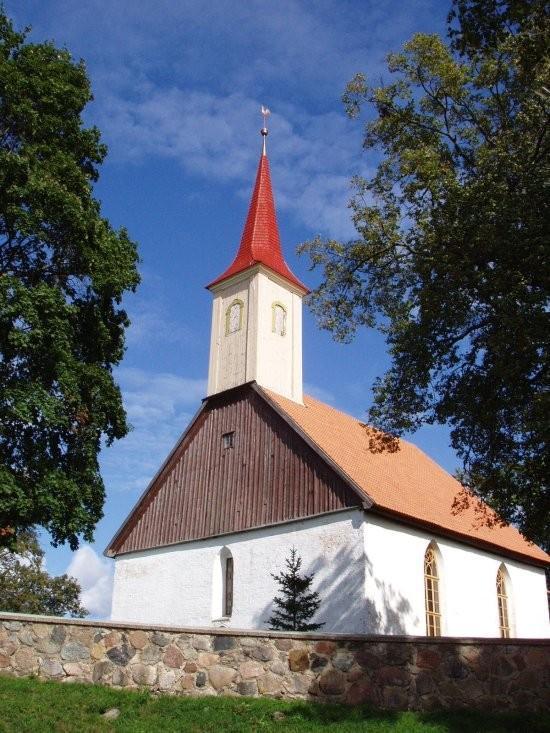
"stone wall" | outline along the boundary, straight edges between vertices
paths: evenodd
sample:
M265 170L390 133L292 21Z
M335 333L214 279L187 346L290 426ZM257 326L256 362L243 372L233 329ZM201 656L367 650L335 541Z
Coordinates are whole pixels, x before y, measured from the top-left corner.
M184 695L239 695L369 704L381 708L426 710L438 708L478 707L487 710L548 710L550 699L550 640L429 639L422 637L380 637L193 629L182 629L8 614L0 614L0 673L16 676L36 675L65 682L92 682L126 688L147 688L152 691Z

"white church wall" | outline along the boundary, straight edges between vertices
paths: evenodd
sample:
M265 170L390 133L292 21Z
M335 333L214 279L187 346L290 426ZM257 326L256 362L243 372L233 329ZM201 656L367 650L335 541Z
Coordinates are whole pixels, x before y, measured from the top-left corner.
M533 568L514 561L504 561L510 578L512 604L511 608L512 622L514 626L515 636L526 638L532 637L545 638L550 638L550 625L548 611L547 591L545 574L542 569Z
M424 586L424 554L430 541L436 541L440 581L440 595L443 635L491 637L499 637L499 623L496 590L496 574L502 562L510 575L509 602L512 619L512 635L520 637L550 637L544 570L446 539L435 537L426 532L402 525L367 513L365 535L366 574L365 589L369 618L369 631L373 633L406 634L422 635L426 634Z
M386 521L367 513L365 532L365 561L366 565L365 594L367 601L368 625L369 633L425 635L424 612L424 582L422 565L418 569L416 557L423 557L427 543L422 535Z
M544 573L541 569L449 540L358 510L350 510L316 518L169 547L128 554L116 558L112 616L113 620L192 626L227 626L235 628L265 628L277 587L270 574L280 572L291 547L295 546L303 561L303 572L315 574L314 587L321 594L322 602L317 621L326 621L325 632L425 635L424 555L429 542L435 540L437 546L443 635L496 637L500 634L495 577L502 562L508 574L509 605L513 636L550 638ZM220 553L232 555L234 564L233 612L230 619L220 620L223 592Z
M223 625L235 628L264 628L272 610L272 601L278 589L270 574L282 571L290 549L294 545L303 560L302 571L315 574L314 587L321 594L322 604L316 620L326 622L323 631L367 633L364 596L363 511L350 510L316 518L165 548L133 553L116 558L112 618L116 620L189 626L221 625L213 619L221 605L213 596L222 594L219 573L219 554L225 547L232 554L234 565L233 614Z

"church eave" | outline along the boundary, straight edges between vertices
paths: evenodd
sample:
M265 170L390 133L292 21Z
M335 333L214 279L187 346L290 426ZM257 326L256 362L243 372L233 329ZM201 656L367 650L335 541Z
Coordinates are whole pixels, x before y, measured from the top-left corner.
M454 531L431 522L380 506L342 470L340 466L328 456L290 416L284 412L256 382L253 381L204 398L203 403L179 439L106 548L104 554L109 557L189 543L277 526L356 509L360 509L403 525L427 531L436 537L448 538L458 543L517 560L529 565L543 568L547 567L549 563L477 537ZM165 470L170 467L172 461L202 415L211 406L232 402L242 394L250 390L258 395L308 446L352 491L357 497L357 504L322 512L288 518L280 521L254 524L237 530L212 533L172 542L157 543L137 550L121 551L114 549L127 530L131 530L132 521L144 504Z
M262 272L303 297L311 292L306 286L293 276L290 277L271 267L262 261L258 260L252 262L247 266L228 274L226 273L204 287L214 294L231 284L236 283L249 277L258 272Z
M364 508L360 506L351 506L327 511L268 523L258 524L238 530L208 534L198 537L171 542L148 546L145 550L135 550L123 551L109 554L105 550L104 555L108 557L113 557L125 555L129 555L145 551L161 549L205 541L216 538L221 538L233 536L265 529L273 528L306 521L319 518L327 517L347 512L358 511L364 511Z
M369 509L370 513L395 522L399 524L427 531L435 537L450 539L462 544L489 552L500 557L504 556L531 565L543 568L550 567L550 563L541 559L535 558L477 537L448 529L437 524L430 522L374 504Z

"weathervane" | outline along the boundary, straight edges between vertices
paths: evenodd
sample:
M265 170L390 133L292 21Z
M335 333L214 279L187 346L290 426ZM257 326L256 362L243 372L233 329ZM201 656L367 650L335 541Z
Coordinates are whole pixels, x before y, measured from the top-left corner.
M271 114L270 110L262 105L261 108L261 113L263 117L263 126L261 130L261 134L263 138L263 155L267 154L266 153L266 138L268 134L267 121L267 117Z

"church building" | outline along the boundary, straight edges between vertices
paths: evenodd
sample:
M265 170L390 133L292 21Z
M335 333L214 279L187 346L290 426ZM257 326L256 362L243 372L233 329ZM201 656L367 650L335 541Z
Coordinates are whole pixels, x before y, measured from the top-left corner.
M283 257L272 190L264 126L263 145L253 193L239 249L231 266L208 286L213 298L208 394L187 428L105 551L115 562L112 620L167 625L266 629L278 588L271 574L280 572L293 546L303 559L302 572L312 573L322 603L313 621L324 623L323 632L484 637L550 637L545 573L550 557L511 526L481 523L473 507L457 512L452 505L462 486L415 445L400 439L396 450L376 450L377 432L349 415L302 393L302 301L308 290L290 270Z

